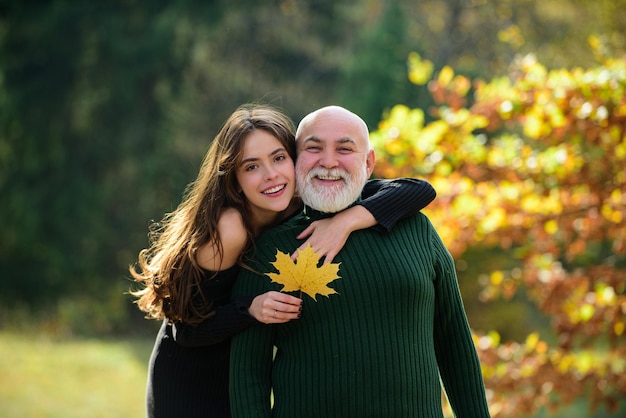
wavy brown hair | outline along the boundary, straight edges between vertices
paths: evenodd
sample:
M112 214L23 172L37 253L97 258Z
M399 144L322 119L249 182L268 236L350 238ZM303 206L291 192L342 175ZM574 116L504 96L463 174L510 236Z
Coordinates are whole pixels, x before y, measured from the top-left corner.
M242 214L248 237L248 246L254 241L254 235L250 220L248 203L240 189L236 177L236 170L242 160L243 142L250 132L260 129L266 131L277 138L295 162L294 123L281 111L268 105L248 104L240 107L230 116L214 139L204 158L196 180L187 186L181 202L175 211L166 214L160 222L151 225L149 248L143 249L139 254L137 263L129 268L132 277L144 287L140 290L130 292L137 297L136 303L149 319L167 319L175 322L196 323L213 316L213 308L199 286L206 274L196 262L196 252L203 244L212 243L217 248L219 257L223 259L223 249L217 227L218 221L225 208L235 208Z

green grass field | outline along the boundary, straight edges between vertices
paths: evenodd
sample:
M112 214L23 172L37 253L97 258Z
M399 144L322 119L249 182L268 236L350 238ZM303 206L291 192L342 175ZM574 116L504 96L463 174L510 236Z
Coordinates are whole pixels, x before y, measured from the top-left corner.
M88 417L92 418L145 417L144 396L148 359L153 341L115 341L93 340L55 341L47 337L0 332L0 395L1 415L6 418Z
M140 340L56 340L39 335L0 331L0 417L5 418L145 418L144 396L148 361L153 342L151 338ZM615 416L600 410L590 416L585 400L581 399L573 405L567 405L557 414L538 413L537 418L573 417L616 418L626 412L626 405Z

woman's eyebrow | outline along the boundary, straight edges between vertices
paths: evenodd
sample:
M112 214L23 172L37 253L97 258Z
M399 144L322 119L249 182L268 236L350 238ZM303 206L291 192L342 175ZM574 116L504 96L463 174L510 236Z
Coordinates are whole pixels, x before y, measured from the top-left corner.
M256 156L252 157L246 158L241 161L241 164L245 164L244 163L256 161L260 159L260 157ZM269 156L273 156L281 152L287 151L284 149L286 148L280 147L269 153Z

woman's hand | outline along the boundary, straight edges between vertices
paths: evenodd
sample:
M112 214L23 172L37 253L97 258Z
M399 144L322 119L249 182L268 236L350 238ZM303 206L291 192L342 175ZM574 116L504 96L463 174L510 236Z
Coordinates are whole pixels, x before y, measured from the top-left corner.
M306 229L297 236L297 239L303 239L308 238L293 254L291 258L295 261L298 253L310 244L313 249L320 257L324 257L324 264L330 263L345 244L351 231L345 228L345 224L341 225L334 221L332 218L313 221Z
M351 232L375 225L376 221L372 214L363 207L357 205L338 213L331 218L322 219L313 222L303 231L297 237L297 239L303 239L308 238L293 254L291 258L295 261L299 251L304 249L310 244L314 251L319 255L324 258L324 264L328 264L332 262L334 258L341 250L345 244Z
M254 298L248 310L250 314L258 321L266 324L277 323L284 323L294 319L299 319L302 307L302 299L283 293L273 291L269 291Z

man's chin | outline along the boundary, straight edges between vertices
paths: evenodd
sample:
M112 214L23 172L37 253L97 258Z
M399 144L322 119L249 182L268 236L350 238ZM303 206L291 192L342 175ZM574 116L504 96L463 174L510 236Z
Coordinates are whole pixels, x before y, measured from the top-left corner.
M322 213L324 213L333 214L341 211L347 207L348 206L338 205L317 205L317 207L312 205L310 205L310 207Z
M301 198L306 205L314 209L324 213L336 213L348 207L358 199L358 196L354 197L348 196L344 193L329 193L329 190L326 190L326 193L309 193L301 194Z

